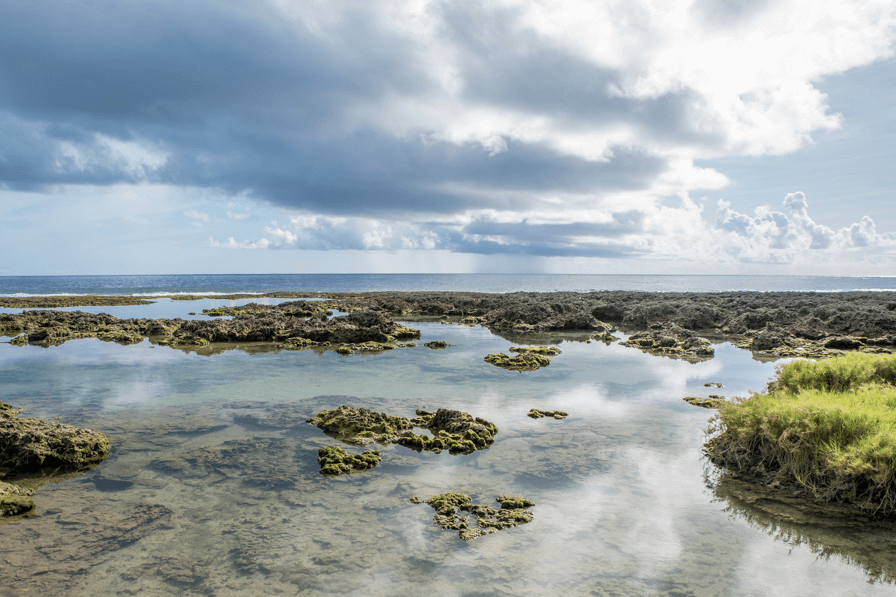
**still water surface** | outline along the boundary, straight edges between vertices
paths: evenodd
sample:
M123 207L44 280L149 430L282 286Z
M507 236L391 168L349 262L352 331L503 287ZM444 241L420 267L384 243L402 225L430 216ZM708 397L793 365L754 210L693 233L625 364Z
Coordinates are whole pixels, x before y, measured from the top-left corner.
M501 338L480 327L413 322L424 333L416 348L345 357L332 353L228 350L207 356L144 343L127 347L85 339L50 348L0 344L0 400L27 408L24 416L51 418L104 431L114 444L112 455L94 471L39 487L36 517L0 526L0 585L15 595L650 595L893 595L892 584L867 582L894 571L896 547L890 527L827 517L735 485L707 486L714 473L699 453L710 411L688 406L681 397L717 393L732 396L762 389L775 368L728 344L716 345L716 358L695 365L572 336L556 337L563 352L548 368L522 374L491 367L481 357L526 340ZM337 443L304 420L343 403L410 417L416 408L456 408L495 422L500 430L492 448L469 455L418 453L400 446L382 447L382 463L371 471L332 479L318 475L317 449ZM412 495L423 499L448 491L464 492L485 505L502 493L532 498L534 522L467 542L433 524L431 507L407 502ZM101 309L123 317L116 309L141 309L139 317L173 317L232 302L211 300ZM529 408L558 409L571 413L566 420L526 418ZM429 340L445 340L454 346L439 351L422 347ZM704 388L704 382L722 382L722 390Z

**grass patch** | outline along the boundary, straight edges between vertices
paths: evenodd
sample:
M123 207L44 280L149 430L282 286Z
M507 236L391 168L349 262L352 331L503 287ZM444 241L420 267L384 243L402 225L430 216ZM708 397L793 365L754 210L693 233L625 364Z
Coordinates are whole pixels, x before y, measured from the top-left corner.
M852 353L819 362L798 361L779 367L777 380L770 385L769 392L722 405L708 432L710 437L703 449L712 462L746 476L757 478L769 484L794 484L807 488L820 500L852 503L869 510L886 514L896 514L896 355L871 355Z

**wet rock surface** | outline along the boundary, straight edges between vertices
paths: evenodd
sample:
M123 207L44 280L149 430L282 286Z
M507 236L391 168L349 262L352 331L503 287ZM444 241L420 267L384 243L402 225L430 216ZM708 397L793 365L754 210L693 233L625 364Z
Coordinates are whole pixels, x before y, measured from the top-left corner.
M538 354L523 352L512 357L503 353L495 353L484 356L485 361L495 366L514 371L530 371L549 366L551 362L549 358Z
M105 435L99 432L60 423L16 417L22 411L0 401L0 472L11 478L44 471L74 471L95 466L108 455L111 446Z
M320 474L328 476L336 476L348 473L366 471L378 465L381 459L380 452L375 450L368 450L360 454L350 454L342 448L337 446L331 446L318 451L318 462L321 467Z
M536 419L547 417L551 417L558 420L568 417L568 413L561 411L557 410L553 410L545 411L532 408L527 415L527 416L531 418Z
M464 454L487 448L493 443L498 430L494 424L464 412L447 409L439 409L435 412L418 409L415 418L411 419L380 413L367 409L342 405L336 409L321 412L307 422L316 426L329 436L349 444L358 445L373 443L385 444L394 443L420 451L440 452L446 450L453 454ZM413 428L421 428L429 430L433 436L413 433Z
M518 497L502 495L495 498L501 507L497 510L491 506L473 504L469 495L459 493L449 492L434 496L423 502L429 505L436 511L433 520L440 528L447 530L457 530L460 538L466 541L485 535L531 522L534 517L526 508L536 505L530 500ZM421 503L418 498L414 497L409 500L413 503Z
M559 355L563 352L559 348L547 346L529 346L521 347L513 346L509 348L509 352L520 354L535 354L550 357Z

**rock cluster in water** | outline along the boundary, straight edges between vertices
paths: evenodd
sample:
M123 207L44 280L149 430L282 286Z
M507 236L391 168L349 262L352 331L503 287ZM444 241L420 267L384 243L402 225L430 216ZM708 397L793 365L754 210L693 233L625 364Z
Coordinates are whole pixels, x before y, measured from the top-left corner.
M726 402L723 396L715 395L711 395L706 398L690 396L683 398L684 401L694 406L709 409L717 409Z
M426 450L438 453L446 449L453 454L466 454L490 447L498 430L494 424L464 412L447 409L438 409L435 413L418 409L416 418L410 419L376 412L368 409L343 405L335 409L321 412L307 423L315 425L331 437L350 444L361 445L371 443L389 444L394 443L420 451ZM428 429L433 436L413 433L414 428Z
M0 517L8 517L26 513L34 509L35 505L33 498L34 489L25 489L18 486L0 481Z
M551 362L548 356L555 356L561 354L561 349L554 347L543 346L523 347L518 347L514 346L509 349L510 352L517 353L512 357L503 353L488 354L484 359L485 361L495 366L514 371L529 371L549 366Z
M531 522L535 517L526 509L536 504L528 499L505 495L497 496L495 500L501 504L499 511L489 506L473 504L470 496L460 493L450 492L434 496L424 502L432 507L436 512L433 520L440 528L448 530L457 530L460 538L466 541L485 535ZM418 498L413 497L408 500L414 503L422 503ZM471 527L470 515L475 521L475 527Z
M622 345L639 349L650 354L694 360L711 359L714 355L714 350L708 340L699 336L694 332L686 329L675 323L652 323L647 331L637 332L630 336L628 340L621 342Z

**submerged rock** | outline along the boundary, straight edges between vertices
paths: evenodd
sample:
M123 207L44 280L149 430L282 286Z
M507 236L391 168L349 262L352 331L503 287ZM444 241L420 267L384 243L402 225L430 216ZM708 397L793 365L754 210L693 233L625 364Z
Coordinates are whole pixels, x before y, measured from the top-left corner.
M490 506L473 504L471 498L465 494L450 492L434 496L423 503L429 504L436 512L432 521L441 528L447 530L457 530L460 538L467 541L483 535L518 526L532 521L534 516L525 509L536 504L528 499L504 495L495 498L501 505L501 510L496 510ZM416 496L409 501L420 503ZM473 522L471 516L475 521L475 527L471 526Z
M319 450L318 462L321 466L321 475L333 476L355 472L359 472L371 469L377 466L382 459L378 450L368 450L360 454L350 454L342 448L337 446L332 446Z
M33 497L34 492L33 489L24 489L15 485L0 481L0 517L5 517L14 516L28 512L35 508L35 504Z
M99 432L58 423L15 417L22 411L0 401L0 472L15 476L51 469L55 470L72 471L92 467L102 461L109 453L110 444L105 435Z
M568 417L568 413L559 410L545 411L532 408L527 415L527 416L531 418L536 419L547 417L552 417L559 420Z
M487 362L498 367L515 371L527 371L536 370L550 365L551 361L547 357L536 354L525 352L512 357L502 353L490 354L483 358Z

